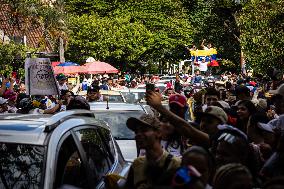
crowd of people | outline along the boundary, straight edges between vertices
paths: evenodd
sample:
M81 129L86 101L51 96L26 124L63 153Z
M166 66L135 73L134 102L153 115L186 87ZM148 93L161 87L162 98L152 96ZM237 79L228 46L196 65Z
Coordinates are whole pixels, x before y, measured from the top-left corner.
M212 83L212 87L206 87L197 92L193 89L180 83L179 78L175 83L175 89L169 88L175 92L170 95L168 100L169 110L162 103L163 98L159 92L147 91L146 101L156 112L156 116L144 115L139 119L130 117L127 122L128 128L135 132L137 146L142 153L134 162L126 182L126 188L190 188L197 189L205 188L224 189L241 188L245 189L254 188L284 188L284 182L284 147L284 127L283 123L284 103L284 81L261 83L258 79L246 78L239 78L231 75L222 81ZM191 117L190 121L185 118L191 108ZM194 83L196 78L192 78L190 83ZM276 90L268 90L273 88L277 86Z
M146 91L145 100L155 113L144 115L139 118L130 117L126 123L128 128L134 132L139 156L132 165L126 181L125 188L194 188L235 189L264 188L268 189L277 188L284 188L284 85L283 78L277 81L249 77L228 73L218 77L210 75L205 76L196 71L195 75L176 75L175 79L166 82L163 92L157 89ZM0 93L0 113L49 114L72 109L90 109L89 102L98 101L104 101L106 97L100 94L100 90L106 90L135 88L140 85L157 82L160 78L156 75L134 75L126 73L122 75L112 75L108 74L96 75L92 78L78 76L75 84L68 83L67 77L61 74L56 77L61 94L57 96L48 96L40 95L32 96L26 95L25 84L12 78L3 78ZM80 91L86 91L86 97L78 95ZM166 98L168 107L163 106Z

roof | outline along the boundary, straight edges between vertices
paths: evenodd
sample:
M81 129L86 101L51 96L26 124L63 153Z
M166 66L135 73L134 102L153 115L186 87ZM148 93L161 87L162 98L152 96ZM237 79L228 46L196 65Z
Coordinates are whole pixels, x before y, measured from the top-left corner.
M44 141L46 137L47 133L44 133L45 125L48 121L47 117L45 118L38 118L31 116L30 117L26 115L25 116L19 115L5 115L1 115L0 118L0 141L3 142L19 141L19 143L36 144L43 144Z
M5 36L14 37L22 37L26 36L27 40L27 45L30 47L37 48L41 45L39 45L43 40L43 31L39 25L34 23L30 18L25 18L20 15L13 17L13 12L9 6L8 4L2 4L1 2L0 11L0 29L3 30ZM46 46L45 48L46 52L50 52L52 51L52 47L50 43L46 40L44 40Z
M104 127L108 129L106 125L102 122L98 120L94 119L94 115L91 111L83 110L71 110L69 111L61 112L54 115L46 114L4 114L0 115L0 142L11 142L28 144L43 145L45 141L46 137L50 131L54 130L59 124L64 123L70 121L70 123L75 123L76 125L80 125L88 123L89 124L96 125Z
M89 103L90 105L91 111L124 111L122 110L129 111L144 111L144 109L141 105L137 104L121 103L108 103L109 110L108 108L107 110L107 103L105 102L91 102Z

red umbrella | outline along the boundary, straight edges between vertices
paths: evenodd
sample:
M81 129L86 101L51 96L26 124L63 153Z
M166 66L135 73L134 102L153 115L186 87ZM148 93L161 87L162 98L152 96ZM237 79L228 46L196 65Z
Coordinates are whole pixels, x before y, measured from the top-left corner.
M109 64L104 62L96 61L94 62L86 63L83 67L82 65L83 71L81 72L90 74L107 73L117 73L120 71L118 70Z
M74 74L81 73L83 71L82 66L57 66L55 67L54 68L54 74L61 74L61 73L66 75L70 74Z

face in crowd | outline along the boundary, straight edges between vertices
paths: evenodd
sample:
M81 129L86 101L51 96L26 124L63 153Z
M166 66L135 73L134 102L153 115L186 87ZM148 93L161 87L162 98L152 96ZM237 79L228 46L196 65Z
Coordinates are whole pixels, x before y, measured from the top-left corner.
M61 97L61 99L64 103L66 105L69 103L72 96L72 93L70 91L66 91L66 93L65 91Z
M211 106L212 104L213 103L218 101L218 96L216 95L206 95L205 98L205 104L206 102L207 106Z
M58 81L59 85L64 85L66 83L66 79L64 78L63 78Z
M162 136L160 131L156 129L154 129L150 127L137 127L137 129L135 131L135 138L137 145L139 148L144 149L151 149L156 142L161 140Z
M222 123L221 122L220 120L213 116L208 115L206 116L202 116L200 124L200 127L201 131L205 132L206 133L210 136L212 136L217 133L218 129L217 126Z
M87 94L87 96L89 101L96 101L100 99L101 95L99 91L101 89L97 86L92 86L88 89Z
M249 118L252 114L256 112L256 110L255 106L251 101L247 100L242 100L244 101L239 102L237 110L238 117L242 120L245 120Z

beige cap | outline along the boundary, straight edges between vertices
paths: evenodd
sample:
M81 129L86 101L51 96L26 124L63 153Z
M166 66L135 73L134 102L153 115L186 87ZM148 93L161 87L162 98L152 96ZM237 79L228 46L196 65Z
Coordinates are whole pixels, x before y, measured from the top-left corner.
M159 121L156 117L154 117L149 114L144 114L139 118L131 117L127 120L126 124L129 129L135 132L136 131L138 127L148 127L157 130L159 129L160 122Z
M223 123L221 124L227 123L228 119L228 117L226 113L222 108L215 106L211 106L207 107L205 111L199 114L203 117L203 116L207 116L209 115L214 117L218 119Z

